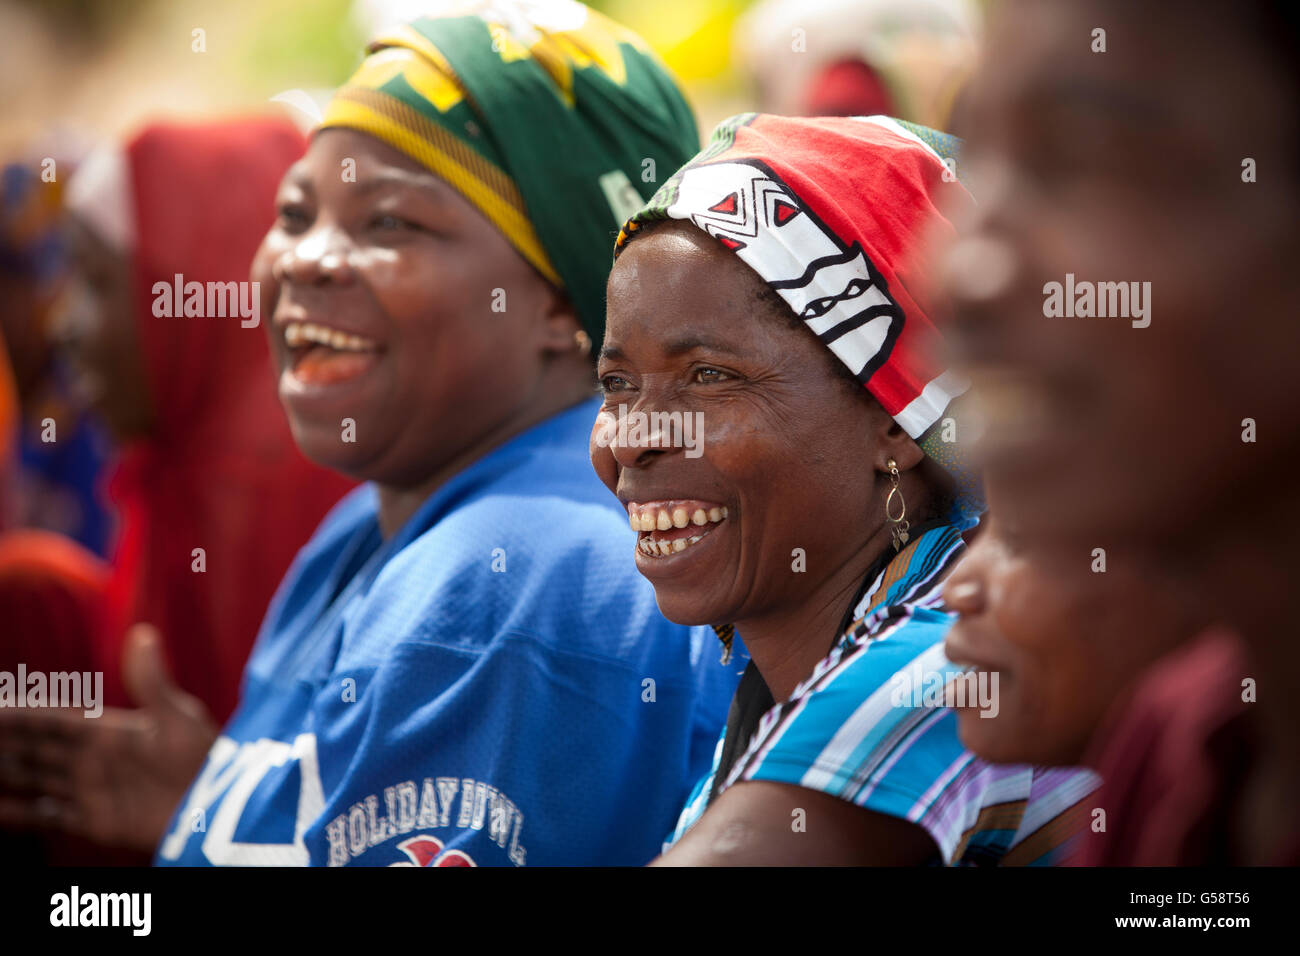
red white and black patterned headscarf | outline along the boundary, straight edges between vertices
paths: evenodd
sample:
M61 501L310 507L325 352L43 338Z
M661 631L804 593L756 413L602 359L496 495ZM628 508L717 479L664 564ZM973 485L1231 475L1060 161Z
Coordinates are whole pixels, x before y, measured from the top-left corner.
M615 258L648 220L687 220L714 237L760 275L918 444L957 478L966 512L977 495L959 454L960 431L953 417L952 403L968 389L967 381L942 366L939 358L943 308L932 293L923 254L926 241L952 228L941 209L974 202L956 174L957 138L886 117L793 118L749 113L730 118L715 130L709 146L675 174L623 228L616 243Z

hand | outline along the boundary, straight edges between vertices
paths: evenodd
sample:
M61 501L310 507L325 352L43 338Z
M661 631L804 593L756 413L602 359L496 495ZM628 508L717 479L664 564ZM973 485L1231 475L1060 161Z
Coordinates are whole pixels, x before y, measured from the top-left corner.
M164 663L160 634L151 625L138 624L128 633L123 664L127 692L140 709L105 708L100 718L87 718L81 709L0 709L0 826L60 828L106 844L152 851L161 839L171 815L199 770L219 730L203 703L177 687Z

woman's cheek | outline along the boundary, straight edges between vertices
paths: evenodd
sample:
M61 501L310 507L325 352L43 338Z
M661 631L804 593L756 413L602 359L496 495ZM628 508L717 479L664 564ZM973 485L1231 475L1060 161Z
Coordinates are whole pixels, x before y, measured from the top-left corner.
M613 442L617 440L617 421L614 412L602 408L594 421L589 443L589 455L594 469L601 481L612 491L616 490L617 481L616 464L612 448Z
M432 299L441 285L443 289L456 288L464 282L440 283L436 280L440 273L437 261L430 257L413 254L410 250L370 245L354 248L349 255L351 264L373 290L393 290L400 298L424 297Z
M250 265L250 280L257 283L260 296L261 314L268 319L273 315L279 292L279 284L274 275L274 264L284 250L284 243L277 230L273 228L262 241Z

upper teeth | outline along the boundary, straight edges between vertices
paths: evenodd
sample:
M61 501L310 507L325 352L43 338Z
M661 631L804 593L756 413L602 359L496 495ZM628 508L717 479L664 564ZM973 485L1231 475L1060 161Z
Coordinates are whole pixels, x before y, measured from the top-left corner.
M356 351L369 351L376 347L373 341L359 336L341 332L308 322L295 322L287 325L284 332L285 342L291 349L309 343L324 345L337 350Z
M714 506L707 509L697 505L693 509L683 504L674 506L630 503L628 507L629 522L632 529L638 531L668 530L674 528L684 528L691 524L702 526L706 524L719 522L727 517L728 512L726 506Z

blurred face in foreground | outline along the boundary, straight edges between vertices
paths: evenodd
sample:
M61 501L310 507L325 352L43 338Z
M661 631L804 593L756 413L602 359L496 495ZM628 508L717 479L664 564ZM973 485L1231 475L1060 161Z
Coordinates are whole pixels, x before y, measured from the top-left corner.
M990 509L984 529L944 585L945 607L959 615L946 640L945 653L954 663L997 674L998 708L989 716L971 702L957 710L963 745L992 762L1067 765L1080 763L1094 730L1103 723L1109 709L1151 661L1191 635L1195 601L1182 592L1145 556L1116 549L1095 553L1088 548L1035 538L1024 532L1015 500L1001 493L1000 484L992 474L985 480Z
M298 446L314 461L349 475L404 490L455 471L504 438L581 396L559 396L551 386L556 364L566 363L570 386L585 376L572 346L577 324L562 296L531 268L494 226L452 187L409 158L366 133L330 128L315 136L304 158L288 171L277 197L277 219L254 260L252 278L260 282L281 397ZM355 182L341 174L354 162Z
M1290 464L1300 456L1300 377L1293 372L1300 347L1296 272L1298 185L1292 81L1274 56L1264 55L1266 30L1251 30L1244 5L1010 0L1000 6L987 46L990 55L970 90L963 161L979 203L951 255L947 274L958 308L957 346L987 410L986 460L1003 468L1004 494L1015 501L1026 533L1065 535L1085 549L1139 539L1177 544L1205 538L1206 524L1189 515L1241 516L1243 486L1255 501L1292 482ZM1080 305L1079 283L1123 283L1094 294L1093 317L1054 313L1050 282L1066 296L1071 280ZM1127 293L1127 314L1099 317L1099 302L1121 309ZM1242 441L1250 418L1259 428L1256 443ZM1106 52L1094 52L1098 28L1105 30Z

